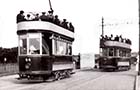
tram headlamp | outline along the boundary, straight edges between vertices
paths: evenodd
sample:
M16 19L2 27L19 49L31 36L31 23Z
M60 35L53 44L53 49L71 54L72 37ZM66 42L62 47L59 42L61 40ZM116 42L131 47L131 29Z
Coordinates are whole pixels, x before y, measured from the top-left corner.
M25 61L28 62L28 59L26 57Z
M30 58L26 58L25 61L27 62L31 62L31 59Z
M107 59L108 58L104 58L105 62Z
M30 69L31 63L27 63L26 65L25 63L25 69Z
M28 61L31 62L31 59L29 57Z

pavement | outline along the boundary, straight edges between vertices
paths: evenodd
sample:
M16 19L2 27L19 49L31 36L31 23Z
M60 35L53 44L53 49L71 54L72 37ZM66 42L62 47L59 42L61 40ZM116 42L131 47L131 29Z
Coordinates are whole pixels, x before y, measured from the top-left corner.
M138 75L137 74L135 81L135 90L140 90L140 76Z

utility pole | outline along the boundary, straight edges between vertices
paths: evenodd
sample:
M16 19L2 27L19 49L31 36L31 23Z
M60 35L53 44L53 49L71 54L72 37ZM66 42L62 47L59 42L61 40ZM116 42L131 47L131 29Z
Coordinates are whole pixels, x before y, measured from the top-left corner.
M102 16L102 36L104 36L104 18Z
M138 51L139 59L139 64L138 62L139 66L137 67L139 67L138 71L138 75L140 75L140 0L138 0L138 7L139 19L138 24L139 22L139 53Z

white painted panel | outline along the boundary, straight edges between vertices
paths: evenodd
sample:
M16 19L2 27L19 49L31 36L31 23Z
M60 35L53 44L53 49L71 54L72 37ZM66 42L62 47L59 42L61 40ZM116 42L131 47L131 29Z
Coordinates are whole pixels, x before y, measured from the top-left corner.
M118 62L118 66L129 66L129 61L125 61L127 62Z
M53 70L58 70L67 69L74 68L74 65L72 64L53 64Z
M40 29L44 30L48 30L58 33L65 35L69 37L74 38L74 33L64 28L49 22L44 21L46 22L42 21L23 21L25 22L21 22L17 24L17 29L18 31L23 30L36 29L34 30Z
M130 46L132 45L121 42L115 41L106 41L104 44L107 46L118 46L130 49Z

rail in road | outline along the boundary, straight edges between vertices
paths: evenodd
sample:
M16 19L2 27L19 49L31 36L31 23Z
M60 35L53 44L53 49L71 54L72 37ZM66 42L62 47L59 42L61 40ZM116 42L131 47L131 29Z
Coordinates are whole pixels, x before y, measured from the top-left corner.
M0 90L134 90L134 85L136 73L136 72L133 67L131 70L127 71L109 72L102 71L98 70L91 70L93 69L83 70L79 71L74 74L69 78L68 78L53 82L46 81L46 82L37 81L19 80L15 79L18 78L18 75L13 75L2 77L0 77Z

